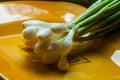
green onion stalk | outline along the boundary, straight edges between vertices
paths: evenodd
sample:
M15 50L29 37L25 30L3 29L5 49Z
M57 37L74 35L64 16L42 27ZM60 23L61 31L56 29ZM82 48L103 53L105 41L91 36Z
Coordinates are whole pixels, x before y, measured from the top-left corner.
M100 0L96 1L93 5L88 8L86 12L81 15L74 20L67 24L71 26L66 26L69 28L78 27L77 32L76 30L77 35L75 39L76 40L86 40L96 38L99 34L99 36L101 35L102 36L113 30L117 28L118 28L120 27L116 24L120 24L120 1L118 0ZM86 37L80 37L83 35L89 33L95 33Z

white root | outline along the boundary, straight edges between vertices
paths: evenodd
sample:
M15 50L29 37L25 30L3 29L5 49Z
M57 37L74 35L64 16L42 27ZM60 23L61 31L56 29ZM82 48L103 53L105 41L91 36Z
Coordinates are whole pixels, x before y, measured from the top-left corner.
M22 24L25 28L31 26L39 26L46 27L50 27L51 24L50 23L38 20L29 20L22 23Z
M23 41L28 48L33 49L34 49L35 43L36 45L37 40L31 40L23 39Z
M67 60L67 56L65 55L61 55L59 61L57 65L59 69L63 71L68 69L69 68L69 64Z
M51 26L51 31L57 34L64 32L68 32L69 31L66 27L66 24L64 23L52 23Z
M35 40L36 38L36 34L38 31L38 27L30 26L26 28L23 30L23 37L28 40Z
M60 70L64 70L68 69L69 65L67 59L67 55L71 49L73 45L73 44L72 40L74 35L74 31L72 30L71 29L69 33L69 30L65 27L65 23L49 23L41 21L35 20L29 20L31 21L27 21L22 24L26 27L25 28L23 31L23 40L25 44L28 48L30 48L34 49L35 55L38 55L43 63L48 64L50 64L58 62L58 64L57 65ZM64 32L68 32L68 33L65 37L59 38L56 40L53 39L54 35L54 34L58 34L59 33L60 35L64 33Z
M51 34L50 30L47 28L43 28L42 30L38 31L37 36L38 39L42 42L48 41L49 37L50 39Z

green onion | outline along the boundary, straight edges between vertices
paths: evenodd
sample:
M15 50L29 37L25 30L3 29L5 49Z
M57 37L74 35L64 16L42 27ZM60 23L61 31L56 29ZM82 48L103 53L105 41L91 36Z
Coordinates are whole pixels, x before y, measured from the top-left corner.
M42 62L46 64L52 64L57 62L57 66L61 71L68 69L69 65L68 60L67 58L70 52L73 48L74 44L73 43L77 41L77 42L86 41L100 37L106 35L116 29L119 29L120 27L120 0L98 0L86 10L83 14L79 16L74 20L68 23L50 23L42 21L34 20L27 21L22 24L26 27L25 28L23 31L23 40L26 46L29 48L33 49L35 54L40 57L41 61ZM86 36L84 35L89 34Z

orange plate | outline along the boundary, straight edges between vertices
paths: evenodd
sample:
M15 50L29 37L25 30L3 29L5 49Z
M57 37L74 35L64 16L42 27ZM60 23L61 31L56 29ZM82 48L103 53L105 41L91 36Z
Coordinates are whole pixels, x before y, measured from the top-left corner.
M29 19L38 19L51 22L53 21L60 22L65 22L69 21L74 18L81 12L85 11L85 8L81 7L81 6L69 3L63 2L56 3L50 2L41 2L43 1L35 2L37 1L31 2L23 2L19 1L21 2L8 2L0 4L4 9L3 8L3 13L9 17L11 18L8 21L7 17L1 18L0 25L0 74L1 74L10 80L120 80L120 67L115 64L111 59L111 57L115 50L119 50L120 49L119 44L120 46L120 32L118 32L106 38L100 46L105 46L103 47L98 47L99 49L98 51L94 51L82 54L82 56L80 56L80 61L76 63L70 65L70 67L67 72L59 72L59 71L49 67L39 62L37 62L35 58L31 56L32 52L32 51L26 49L22 41L21 32L22 31L21 22L22 22ZM37 11L32 11L30 10L35 10L38 9ZM23 10L23 13L18 11ZM12 12L5 12L9 10ZM27 12L26 10L28 10L28 14ZM0 9L2 9L1 6ZM54 12L55 9L55 14Z

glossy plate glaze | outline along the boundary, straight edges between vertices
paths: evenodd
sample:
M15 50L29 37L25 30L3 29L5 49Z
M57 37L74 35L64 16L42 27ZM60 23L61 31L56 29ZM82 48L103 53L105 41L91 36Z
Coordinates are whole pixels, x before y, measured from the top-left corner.
M31 19L35 19L42 20L50 22L68 22L86 10L84 7L78 5L65 2L55 2L35 1L30 2L24 1L26 2L19 1L21 2L5 2L0 4L0 16L1 14L0 18L0 74L10 80L120 80L120 67L114 63L111 59L111 57L116 50L120 50L120 46L119 48L120 42L120 33L119 31L114 33L115 34L110 35L103 40L102 41L100 45L98 45L97 49L94 49L89 52L82 53L80 57L79 56L80 61L70 64L70 68L65 72L61 72L53 67L46 65L43 64L38 61L37 61L36 57L32 56L33 52L25 47L22 41L22 38L21 33L23 29L21 26L21 23L26 20Z

